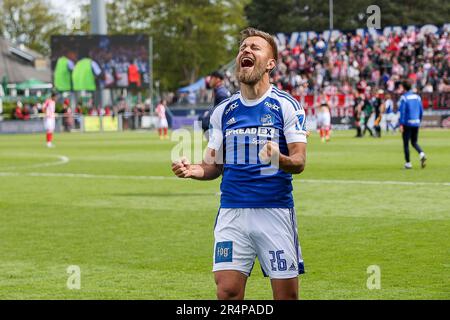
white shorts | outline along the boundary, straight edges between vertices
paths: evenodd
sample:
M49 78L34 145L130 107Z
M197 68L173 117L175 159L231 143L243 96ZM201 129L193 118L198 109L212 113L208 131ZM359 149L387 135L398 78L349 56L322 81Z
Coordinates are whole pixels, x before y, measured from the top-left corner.
M162 118L164 119L159 119L158 124L158 128L168 128L168 123L166 118Z
M396 117L395 117L394 113L389 113L384 115L386 116L385 118L387 122L394 122Z
M317 127L323 129L331 127L331 119L330 117L325 115L319 114L317 117Z
M218 214L214 231L215 242L213 260L213 272L225 270L236 270L250 277L256 257L259 261L264 275L274 279L286 279L296 277L304 272L304 266L299 243L295 210L287 208L245 208L241 209L227 208L221 208Z
M330 118L322 117L318 117L317 122L317 127L319 128L326 129L331 127L331 122Z
M55 119L50 118L46 118L44 121L44 126L46 131L49 132L53 133L55 129Z

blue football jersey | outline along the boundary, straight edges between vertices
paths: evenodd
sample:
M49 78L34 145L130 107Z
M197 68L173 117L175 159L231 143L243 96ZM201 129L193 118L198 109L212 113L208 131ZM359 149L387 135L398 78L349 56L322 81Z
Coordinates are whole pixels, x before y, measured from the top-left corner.
M292 96L272 86L259 100L247 100L238 92L218 105L211 116L208 147L217 150L224 164L224 168L221 186L221 208L294 208L292 193L292 175L279 169L276 164L264 164L259 160L258 153L268 141L273 141L279 144L280 152L288 156L288 144L298 142L307 143L306 132L306 121L304 109Z

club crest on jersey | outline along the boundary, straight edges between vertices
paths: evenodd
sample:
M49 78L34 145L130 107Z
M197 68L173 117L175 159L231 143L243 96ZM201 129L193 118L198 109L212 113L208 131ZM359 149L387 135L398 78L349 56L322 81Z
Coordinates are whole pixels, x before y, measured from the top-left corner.
M261 124L264 126L270 126L274 125L274 123L273 116L269 114L266 114L262 116L260 120L261 120Z

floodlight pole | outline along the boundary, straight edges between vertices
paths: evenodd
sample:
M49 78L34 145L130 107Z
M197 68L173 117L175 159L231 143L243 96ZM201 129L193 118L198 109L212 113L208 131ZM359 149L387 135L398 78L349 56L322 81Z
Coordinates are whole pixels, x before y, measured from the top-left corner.
M91 0L91 34L106 35L107 33L106 5L104 1L105 0Z
M333 0L329 0L329 35L328 40L326 44L326 50L328 51L330 46L331 36L333 29Z
M107 33L106 5L104 0L91 0L91 31L90 29L92 35L106 35ZM97 88L95 96L96 94L98 101L94 100L95 104L97 102L103 108L102 101L103 103L103 96L106 96L106 89Z
M331 33L333 29L333 0L329 0L329 29Z

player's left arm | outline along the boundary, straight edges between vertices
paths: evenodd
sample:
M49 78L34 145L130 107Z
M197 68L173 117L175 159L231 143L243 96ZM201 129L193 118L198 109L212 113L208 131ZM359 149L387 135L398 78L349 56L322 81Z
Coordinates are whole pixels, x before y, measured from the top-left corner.
M261 150L259 154L260 161L265 164L271 164L276 166L280 169L288 173L294 174L298 174L304 171L306 163L306 143L300 142L288 143L288 149L289 155L285 155L280 152L278 144L272 141L268 141Z
M297 142L288 144L289 157L280 153L279 159L279 163L280 169L286 172L293 174L298 174L304 171L306 163L306 148L307 144L300 142Z
M272 163L278 163L280 169L288 173L295 174L299 174L305 169L306 161L307 132L306 123L306 116L305 111L299 103L293 100L293 104L289 103L285 104L283 110L284 126L283 130L288 148L288 155L282 154L277 143L269 141L264 147L260 158L271 159Z

